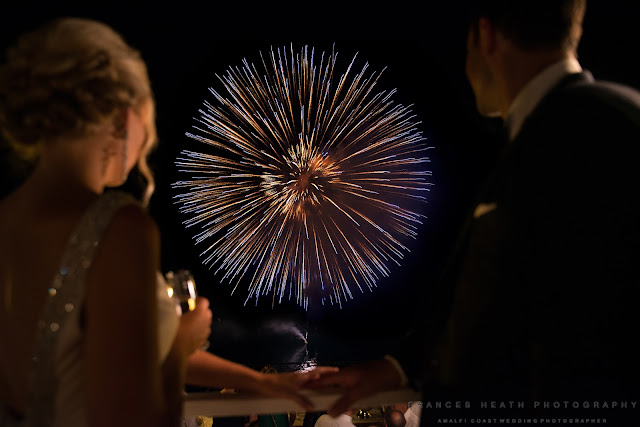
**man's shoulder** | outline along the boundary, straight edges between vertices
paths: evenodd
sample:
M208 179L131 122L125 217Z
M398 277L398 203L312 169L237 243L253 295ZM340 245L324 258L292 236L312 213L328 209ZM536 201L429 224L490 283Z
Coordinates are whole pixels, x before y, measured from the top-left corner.
M528 120L528 126L523 126L523 134L530 134L536 136L540 131L556 133L565 130L574 134L582 132L589 133L594 130L605 129L609 131L616 127L635 134L640 132L640 91L630 86L615 82L589 79L575 79L560 84L551 91L533 112Z
M610 161L624 155L630 159L640 140L640 92L633 88L617 83L592 80L572 83L555 88L538 106L527 119L514 140L517 158L530 164L549 161L549 155L553 156L559 164L575 164L577 157L591 159L600 163L606 159Z
M547 107L552 108L563 108L572 107L573 110L578 112L586 110L600 109L605 110L613 110L640 122L640 91L633 87L617 82L602 80L582 80L567 84L562 85L555 90L552 97L550 97L553 102L547 103Z
M322 414L315 423L315 427L350 427L354 425L351 420L351 417L342 414L334 418L327 414Z

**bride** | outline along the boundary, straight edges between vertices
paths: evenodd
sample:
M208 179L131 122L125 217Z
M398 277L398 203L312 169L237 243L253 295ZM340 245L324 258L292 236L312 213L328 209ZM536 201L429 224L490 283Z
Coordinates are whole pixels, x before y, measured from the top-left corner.
M333 369L326 367L307 374L266 375L200 350L210 333L211 313L207 299L199 298L195 310L180 317L169 306L159 270L159 231L144 207L153 190L153 180L145 159L156 139L153 97L146 67L138 52L105 24L85 19L58 19L19 39L0 69L0 125L4 136L21 154L37 156L35 169L20 187L0 201L0 426L103 426L178 425L182 409L182 394L185 382L216 387L241 387L266 395L289 397L310 410L310 402L297 391L305 382ZM146 177L149 185L141 203L122 192L108 189L122 185L135 165Z

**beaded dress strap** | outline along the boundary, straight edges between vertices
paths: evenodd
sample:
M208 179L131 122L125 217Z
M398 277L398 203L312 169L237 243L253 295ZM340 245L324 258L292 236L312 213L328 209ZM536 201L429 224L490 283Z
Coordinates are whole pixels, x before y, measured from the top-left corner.
M119 208L129 204L139 203L130 195L119 191L110 191L104 194L89 207L69 237L60 265L48 290L48 299L38 324L35 351L32 360L30 390L30 405L27 417L31 426L48 426L51 422L57 385L54 373L58 337L72 311L82 308L84 302L86 273L91 265L95 251L106 228Z

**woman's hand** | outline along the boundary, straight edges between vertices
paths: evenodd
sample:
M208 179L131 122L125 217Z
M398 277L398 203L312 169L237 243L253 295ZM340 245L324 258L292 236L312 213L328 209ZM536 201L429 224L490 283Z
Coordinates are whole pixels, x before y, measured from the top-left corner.
M210 308L208 299L199 296L196 300L196 305L194 310L183 314L180 318L180 322L177 334L175 340L175 345L179 346L184 355L188 356L192 354L197 350L201 349L208 339L211 333L212 312Z
M320 380L323 375L334 374L340 370L336 367L316 367L315 369L304 372L295 372L276 374L268 374L260 373L257 381L252 386L253 391L264 396L289 398L301 405L305 410L310 411L314 410L311 402L307 397L300 393L301 389L310 382Z
M339 373L330 373L319 378L309 381L304 388L319 389L327 387L337 387L341 389L342 395L331 406L328 411L329 416L335 417L353 408L353 405L359 400L372 395L383 391L396 389L402 386L402 377L398 371L390 361L384 359L380 359L358 365L349 366L344 368Z

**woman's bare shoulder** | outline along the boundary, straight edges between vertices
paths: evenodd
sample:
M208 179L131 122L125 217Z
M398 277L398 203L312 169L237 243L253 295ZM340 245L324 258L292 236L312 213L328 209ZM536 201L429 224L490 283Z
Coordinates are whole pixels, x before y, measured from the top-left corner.
M141 206L137 204L129 204L119 208L105 231L105 237L120 238L130 241L136 238L157 238L159 232L158 227L155 221L147 211Z
M155 221L145 209L135 204L130 204L119 208L106 228L96 252L93 264L91 277L93 282L109 282L114 279L118 284L112 282L108 287L119 286L128 286L134 283L149 282L150 287L154 283L156 271L159 267L160 247L160 236L158 227Z

